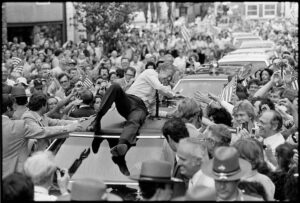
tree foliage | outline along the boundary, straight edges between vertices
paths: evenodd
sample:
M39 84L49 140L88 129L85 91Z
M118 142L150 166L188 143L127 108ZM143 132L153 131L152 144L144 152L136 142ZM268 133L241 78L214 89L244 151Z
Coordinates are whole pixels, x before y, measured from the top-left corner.
M131 3L119 2L75 2L74 5L76 12L76 16L78 20L86 29L88 34L93 35L97 41L102 40L104 47L104 53L107 54L112 49L117 47L117 41L123 41L128 31L128 25L132 22L133 18L132 12L136 10L135 5Z

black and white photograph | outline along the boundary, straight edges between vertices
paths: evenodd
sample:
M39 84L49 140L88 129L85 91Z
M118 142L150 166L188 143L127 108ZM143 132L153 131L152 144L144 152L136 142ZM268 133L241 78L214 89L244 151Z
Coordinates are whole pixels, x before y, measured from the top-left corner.
M298 61L298 33L299 1L279 1L173 2L103 2L99 1L75 2L34 1L28 2L2 2L2 97L1 101L2 139L2 163L1 202L54 201L299 201L298 146Z

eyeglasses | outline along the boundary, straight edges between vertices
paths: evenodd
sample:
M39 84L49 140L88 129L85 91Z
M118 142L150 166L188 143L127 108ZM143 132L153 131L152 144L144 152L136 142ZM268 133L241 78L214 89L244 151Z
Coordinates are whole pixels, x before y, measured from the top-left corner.
M69 82L70 81L66 80L64 81L60 81L61 84Z
M131 77L134 77L134 75L128 74L124 74Z

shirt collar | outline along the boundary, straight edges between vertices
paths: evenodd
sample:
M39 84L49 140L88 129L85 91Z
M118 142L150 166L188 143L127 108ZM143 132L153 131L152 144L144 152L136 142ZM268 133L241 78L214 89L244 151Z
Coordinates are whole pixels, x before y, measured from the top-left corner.
M3 115L2 113L2 118L10 119L7 115Z
M47 194L48 196L48 189L45 188L40 186L34 186L34 192L38 193Z

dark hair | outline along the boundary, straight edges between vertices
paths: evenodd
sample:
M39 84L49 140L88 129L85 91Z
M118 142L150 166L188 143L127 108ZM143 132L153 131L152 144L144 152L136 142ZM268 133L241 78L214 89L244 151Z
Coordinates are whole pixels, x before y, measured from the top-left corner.
M295 201L295 202L299 201L298 184L299 175L298 172L298 166L293 166L289 171L286 177L286 180L284 186L285 199L291 201Z
M261 102L259 106L259 110L261 113L262 109L261 110L262 106L263 105L268 105L270 109L271 110L275 110L275 106L273 102L268 98L263 98L260 100Z
M152 198L155 193L157 189L162 188L160 189L165 189L167 183L150 182L148 181L139 181L139 186L141 193L142 197L146 199L148 199Z
M294 148L295 147L291 144L286 142L280 145L275 149L278 159L278 165L283 171L288 172L290 163L291 163L292 158L294 154L293 150Z
M268 72L269 76L271 77L273 74L273 70L271 69L266 68L264 69L260 72L260 77L262 81L262 75L264 71Z
M61 79L61 78L65 76L69 79L67 80L70 80L70 77L67 73L63 72L64 73L60 73L57 78L58 78L59 83Z
M89 90L84 90L86 91L81 92L80 97L81 98L83 103L87 105L91 105L94 99L93 93Z
M50 48L46 48L45 51L46 55L49 49L52 53L53 51L53 49L49 47Z
M28 103L28 99L27 96L23 96L19 97L15 97L15 102L19 105L26 105Z
M33 94L30 98L28 105L29 110L33 111L37 111L41 109L41 108L47 104L47 97L46 95L41 93L36 93L38 94Z
M258 87L260 85L260 81L257 79L252 79L248 82L247 86L247 89L249 89L252 84L256 84Z
M217 124L224 124L230 127L232 127L232 117L230 113L224 108L223 107L219 109L220 108L214 108L208 107L207 117L211 117L213 118L213 122Z
M2 189L3 193L3 200L6 201L21 201L21 202L25 201L25 202L34 200L34 185L31 179L27 176L21 173L16 172L9 175L5 178L3 180L3 185Z
M135 76L136 74L136 69L132 67L129 67L125 69L125 73L129 70L133 72Z
M247 90L243 85L238 83L236 89L236 94L239 99L239 100L243 100L248 98L249 94L248 96Z
M227 126L223 124L215 124L208 126L208 128L207 129L213 133L211 134L215 137L218 137L220 140L217 146L229 146L231 142L231 138L232 136L230 131L228 127L229 126Z
M99 73L97 74L101 75L101 71L104 70L106 70L109 75L109 69L105 67L101 67L99 70Z
M277 124L276 132L277 130L277 132L281 130L283 124L283 120L281 115L278 111L274 110L270 110L273 112L273 118L271 120L271 124L274 124L275 121Z
M1 114L5 113L6 111L7 113L7 108L10 107L8 108L13 109L14 98L10 95L8 94L2 94L2 101L1 110L2 110Z
M162 132L164 136L167 140L168 142L168 135L174 142L179 143L180 140L184 138L189 137L189 134L185 124L180 118L171 118L164 123L162 130Z
M156 64L155 63L150 61L151 62L149 62L145 65L145 69L148 69L149 66L153 66L154 70L156 70Z
M124 77L124 73L125 73L124 69L118 68L116 70L116 76L120 78L123 78Z
M111 77L114 73L116 76L116 72L114 71L112 72L110 72L109 75L108 79L110 82L111 78Z
M253 196L258 196L262 197L264 201L268 201L267 199L267 195L264 186L260 183L255 181L251 182L249 181L241 180L238 184L238 188L244 191L245 194Z
M58 49L54 51L54 55L57 57L58 56L62 53L64 52L60 49Z
M252 170L258 169L262 164L264 161L264 156L263 151L261 147L254 139L250 138L245 138L247 139L240 139L232 145L238 150L240 158L244 159L250 162L251 166L252 166Z

